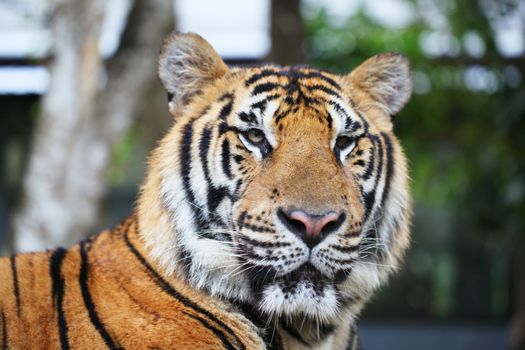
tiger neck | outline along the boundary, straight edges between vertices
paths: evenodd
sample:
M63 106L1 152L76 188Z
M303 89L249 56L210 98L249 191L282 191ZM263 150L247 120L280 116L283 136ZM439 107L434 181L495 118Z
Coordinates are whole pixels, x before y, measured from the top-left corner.
M287 321L286 318L269 320L268 318L260 314L251 304L241 304L240 310L254 325L260 329L260 333L268 349L291 349L295 350L308 349L359 349L360 344L357 332L357 327L353 318L341 316L336 323L330 324L320 324L317 322L298 319L294 322Z
M315 322L297 322L294 324L283 321L279 329L283 342L288 345L286 348L295 349L354 349L355 347L351 345L358 342L355 322L348 319L336 324L320 325Z

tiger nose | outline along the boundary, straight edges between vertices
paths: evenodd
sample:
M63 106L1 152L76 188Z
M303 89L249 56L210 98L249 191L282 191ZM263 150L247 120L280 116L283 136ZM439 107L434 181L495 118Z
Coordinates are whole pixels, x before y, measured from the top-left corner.
M343 213L338 214L332 211L321 215L316 215L308 213L302 210L285 211L279 208L277 214L281 222L285 225L287 229L301 238L306 243L309 248L312 248L319 243L329 234L340 228L347 216Z

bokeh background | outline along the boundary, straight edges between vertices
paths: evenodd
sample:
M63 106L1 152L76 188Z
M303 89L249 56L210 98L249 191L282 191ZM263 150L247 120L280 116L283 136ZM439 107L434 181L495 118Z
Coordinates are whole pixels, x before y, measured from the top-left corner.
M371 301L360 321L365 349L525 349L525 134L525 2L517 0L249 0L74 0L0 0L0 251L4 254L69 244L104 227L114 225L131 210L144 174L147 155L170 125L165 96L155 75L155 61L163 35L174 29L197 32L207 38L230 64L245 64L269 60L282 64L306 63L338 72L347 72L371 55L386 51L401 51L413 62L414 98L395 119L396 130L409 158L415 207L412 248L400 273Z

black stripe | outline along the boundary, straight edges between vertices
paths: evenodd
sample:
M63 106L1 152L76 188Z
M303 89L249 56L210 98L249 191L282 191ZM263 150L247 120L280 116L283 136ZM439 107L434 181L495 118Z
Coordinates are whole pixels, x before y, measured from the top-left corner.
M190 207L194 214L195 224L198 232L204 230L207 226L202 210L197 203L193 192L191 188L190 175L192 166L191 151L191 145L193 133L193 124L194 120L191 120L184 128L181 144L181 172L184 190Z
M16 255L11 255L10 260L12 276L13 287L16 301L16 304L17 316L20 317L20 295L18 278L17 274L16 261Z
M208 193L207 204L209 209L210 215L210 219L215 223L224 224L222 220L219 215L215 213L216 209L223 200L225 198L230 196L229 190L225 186L217 187L214 186L209 183L208 188Z
M61 267L65 256L68 251L60 246L54 251L50 257L50 274L52 281L52 302L55 304L57 311L60 343L63 350L70 349L68 335L68 327L63 308L63 302L65 287L65 281L61 274Z
M241 120L247 123L257 123L257 118L253 111L248 112L250 113L242 112L238 113L239 116Z
M374 151L371 155L375 156L371 159L376 159L375 154L377 153L379 157L377 159L377 170L375 176L374 186L372 191L364 195L365 205L365 209L364 220L376 220L380 213L378 212L374 213L373 217L371 219L370 217L372 213L375 202L375 198L378 185L383 173L383 151L384 153L382 138L374 135L369 135L370 138L374 146ZM373 242L376 242L378 233L373 224L370 230L366 231L364 237L363 242L372 242L369 244L375 245L375 250L374 254L378 253L379 246L374 243ZM367 254L369 255L373 253L370 251ZM383 192L382 196L385 194Z
M323 85L319 84L314 84L316 85L306 86L307 90L311 92L314 91L322 91L332 96L336 96L337 98L341 99L341 97L339 93L332 89Z
M219 125L218 127L219 137L223 135L225 133L229 131L235 131L235 129L234 127L230 127L225 121L222 121Z
M252 289L252 294L254 294L255 300L262 298L262 293L265 287L274 282L277 275L277 270L272 266L267 266L257 265L250 262L245 258L245 251L243 251L243 256L239 258L241 264L245 264L246 268L244 272L249 280L251 289ZM262 259L258 258L255 260L259 261Z
M308 347L311 345L299 334L299 333L296 329L288 325L287 322L282 322L282 328L294 338L302 344Z
M265 256L254 253L254 251L253 247L244 245L240 245L240 247L245 258L249 258L252 260L259 261L272 262L279 261L280 257L278 256ZM255 268L264 268L267 266L265 265L251 264Z
M266 97L260 101L251 104L250 108L253 109L259 109L260 113L263 114L264 114L268 101L270 101L278 98L280 96L277 94L273 94L275 95L270 95Z
M344 108L338 103L332 100L328 101L328 104L334 107L334 108L341 116L342 117L346 119L346 118L350 118L350 116Z
M339 259L335 259L328 257L327 258L328 260L334 262L335 262L341 265L346 265L350 264L355 263L356 259L357 258Z
M262 83L254 87L251 93L252 96L255 96L259 94L264 92L268 92L280 87L282 88L282 86L278 84L274 83L266 82L268 83Z
M239 154L235 154L233 158L234 158L235 162L239 164L244 160L244 157L243 156Z
M387 155L386 172L385 185L382 198L382 207L388 197L390 190L393 173L394 167L393 151L393 147L392 142L390 138L386 133L382 132L381 134L385 143L386 147L386 157Z
M339 84L333 79L325 75L318 71L312 71L310 72L301 74L298 78L318 78L328 83L334 87L335 88L340 90L341 88Z
M329 129L332 129L333 120L330 114L328 112L327 116L326 120L327 119Z
M277 94L273 94L265 96L265 98L259 101L252 104L251 104L250 108L253 109L259 109L259 110L262 116L266 110L266 108L269 101L275 100L281 97L281 94L275 93Z
M291 245L292 244L288 242L270 241L261 241L247 237L248 236L242 236L238 238L243 242L248 243L252 246L260 248L278 248L287 247Z
M215 334L221 341L226 349L231 349L235 350L235 348L231 343L225 336L221 331L209 324L206 320L202 318L183 311L183 313L192 318L198 321L206 328L207 328Z
M323 341L329 336L334 333L335 329L335 326L331 324L322 324L320 327L318 335L318 341Z
M367 134L369 130L369 125L367 121L363 116L360 111L357 105L357 104L352 98L348 97L348 101L351 107L356 114L361 120L364 126L364 134Z
M244 222L247 215L247 211L243 211L238 218L237 222L238 228L239 230L244 227L245 222Z
M307 96L303 91L304 86L300 84L297 80L293 79L284 87L289 95L297 93L297 97L295 103L295 104L299 104L302 102L307 106L313 104L318 104L327 100L320 96L312 97L314 96ZM292 111L296 113L296 110ZM297 105L295 108L298 109Z
M229 100L223 107L219 113L218 119L225 120L227 117L231 112L233 104L233 96L231 95L229 95Z
M2 350L7 350L8 348L8 340L7 327L7 323L4 312L2 310L1 314L2 328Z
M202 166L205 179L207 185L207 203L208 219L212 222L223 224L220 216L215 214L216 209L223 199L229 195L227 188L222 186L218 188L213 185L210 175L208 164L208 152L212 136L212 129L206 126L201 134L201 138L199 144L199 155ZM216 235L206 233L199 236L212 239L216 239Z
M246 304L241 304L240 309L243 315L249 320L257 327L261 330L262 338L265 343L267 350L280 350L284 348L282 344L282 340L280 335L278 331L274 329L269 328L270 324L268 323L266 318L262 318L259 312L256 311L252 305Z
M350 332L346 348L346 350L358 350L362 349L359 337L357 331L357 327L355 323L351 325Z
M207 184L211 183L208 166L208 151L211 139L211 135L212 131L210 127L205 127L200 136L199 147L199 155L201 162L203 171Z
M363 159L360 159L356 160L354 163L353 161L353 165L363 167L365 166L365 161Z
M222 143L221 157L221 161L224 174L230 179L232 178L231 167L231 162L230 149L229 142L227 138L225 138Z
M177 254L177 265L180 266L183 273L187 278L190 278L191 274L191 268L193 264L193 260L190 252L187 250L182 246L181 246Z
M349 246L344 246L330 245L330 247L340 252L345 253L351 253L355 252L359 250L359 245Z
M232 199L231 197L232 203L234 203L240 199L240 194L239 192L243 183L242 179L238 179L236 184L235 187L234 192L232 195Z
M355 132L361 128L361 124L359 123L360 122L354 121L348 126L349 131L354 132Z
M354 125L353 121L352 120L348 115L345 119L345 128L346 130L350 130L352 126L353 125ZM352 128L352 131L354 131L354 128Z
M373 142L374 146L374 150L376 151L379 156L377 159L377 167L373 189L372 191L368 193L365 197L365 220L368 218L372 211L373 207L375 203L375 197L379 182L381 178L383 171L383 146L382 142L380 138L374 135L370 137Z
M372 148L369 150L370 154L370 159L368 160L368 164L364 173L362 177L362 179L366 181L367 180L372 176L374 168L376 155L376 146L374 140L374 139L370 134L369 138L372 143Z
M275 233L275 229L268 227L258 225L248 224L250 223L246 223L242 226L249 229L253 231L263 233L263 232L270 233Z
M263 69L262 71L258 73L253 75L245 81L245 86L247 87L253 83L265 77L272 76L279 76L279 72L275 71L276 70Z
M286 117L291 114L291 109L288 109L284 111L280 111L280 106L275 115L275 123L277 124L283 120Z
M349 131L355 132L362 126L359 122L352 119L352 118L342 106L338 103L334 101L330 100L331 101L327 101L335 110L345 122L345 128ZM363 134L366 134L367 130L367 124L362 124L365 125L363 128L364 129ZM359 117L363 120L362 115L361 117L359 113L354 107L354 110Z
M343 120L344 118L345 124L345 129L349 129L352 122L352 119L348 113L337 103L333 101L329 101L328 103L333 106L336 111Z
M284 102L288 105L293 105L295 102L293 98L291 97L293 96L288 95L284 98Z
M370 158L366 167L365 171L361 177L361 178L365 181L369 180L373 174L375 161L375 147L373 147L370 151Z
M111 337L99 317L94 303L89 290L89 263L86 248L86 244L83 240L80 244L80 250L81 264L79 278L79 282L84 303L89 316L90 321L104 341L106 345L109 349L124 349L118 345Z
M341 88L339 84L333 79L325 75L318 71L311 71L307 73L301 72L299 70L291 68L290 70L280 71L265 69L260 72L253 75L245 81L245 86L247 87L252 84L263 78L271 76L278 77L287 77L299 79L318 78L326 82L332 86L337 89Z
M352 324L349 331L349 335L347 343L347 345L345 348L345 350L354 350L354 338L355 332L354 325Z
M365 221L367 220L373 208L375 199L376 191L375 187L374 189L373 189L369 192L364 194L364 202L365 210L364 217Z
M233 100L234 95L230 92L226 92L228 93L224 93L219 99L219 101L230 100L230 101Z
M185 306L194 310L203 315L220 326L228 332L231 336L235 338L238 343L241 344L241 349L245 349L245 345L241 341L234 331L222 321L208 311L204 309L186 297L182 295L177 291L157 273L133 245L129 239L127 231L124 235L125 242L130 250L144 267L147 271L153 280L165 293L181 302Z

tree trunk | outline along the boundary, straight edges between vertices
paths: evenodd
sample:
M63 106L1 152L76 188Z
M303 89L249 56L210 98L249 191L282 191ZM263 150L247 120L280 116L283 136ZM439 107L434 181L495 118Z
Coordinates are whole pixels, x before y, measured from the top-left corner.
M68 173L71 160L70 151L80 130L83 121L91 117L93 108L93 99L96 93L97 76L99 76L100 56L98 50L98 42L103 12L103 0L55 0L53 4L54 8L51 24L54 40L54 60L50 68L51 80L49 90L43 98L40 116L36 127L32 150L24 182L24 196L21 209L14 217L15 248L22 250L41 249L65 240L70 228L78 218L71 214L74 208L70 208L71 188Z
M85 235L95 223L101 199L106 192L105 171L111 158L112 149L132 122L137 110L147 103L143 98L156 76L156 60L163 37L173 26L172 0L135 0L118 51L108 63L106 73L107 85L99 89L101 70L98 43L104 0L57 0L54 9L52 25L55 42L54 61L51 67L51 86L44 99L24 182L24 199L21 207L14 217L15 250L22 251L46 249L61 244L70 244Z
M304 26L300 8L300 0L271 0L271 31L272 49L268 59L269 60L278 64L285 65L303 64L305 59L303 51L304 31Z

